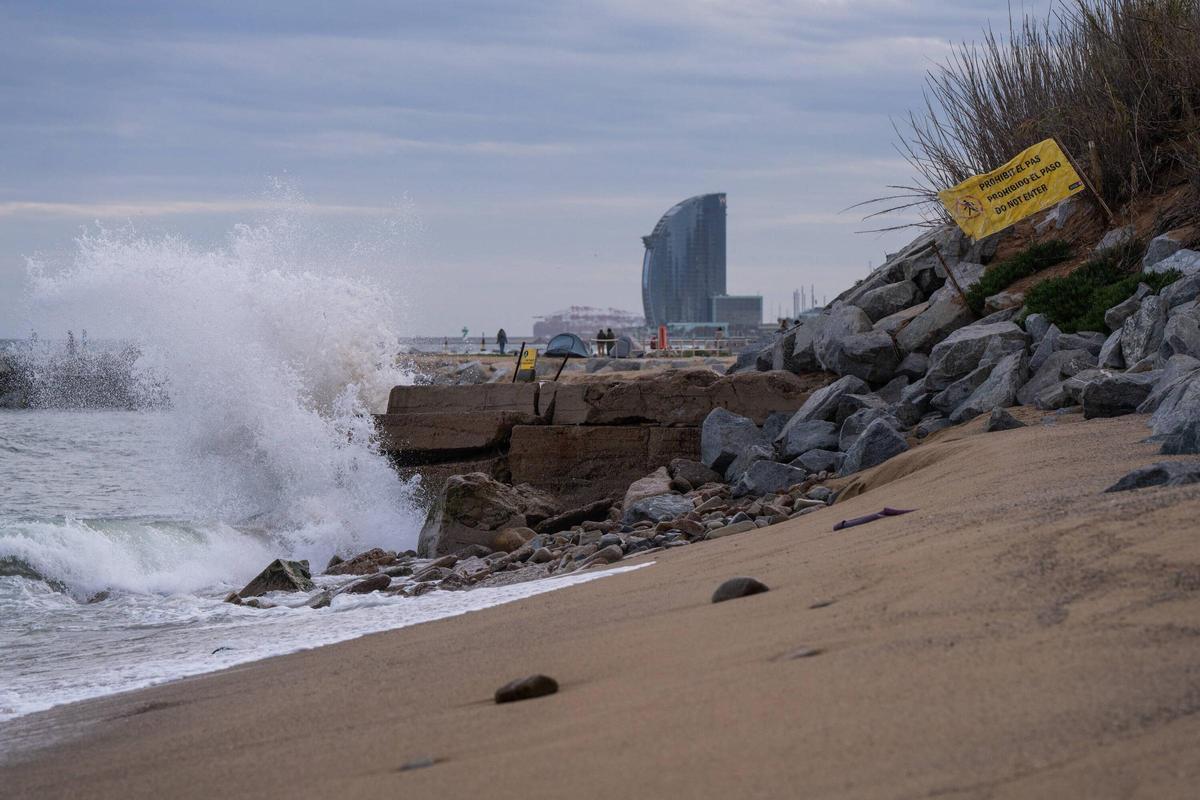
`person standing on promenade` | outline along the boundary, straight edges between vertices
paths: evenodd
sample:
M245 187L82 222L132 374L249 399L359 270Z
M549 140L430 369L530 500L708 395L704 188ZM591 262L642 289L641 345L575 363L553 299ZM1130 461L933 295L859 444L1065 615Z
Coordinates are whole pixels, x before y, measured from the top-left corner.
M486 336L481 334L481 348L480 352L485 354L486 350Z
M606 354L610 355L615 345L615 335L610 326L605 332L606 346Z
M603 328L598 331L596 335L596 350L597 356L601 356L605 355L605 332Z
M505 355L506 346L508 341L508 338L505 330L502 327L497 334L496 339L500 355Z

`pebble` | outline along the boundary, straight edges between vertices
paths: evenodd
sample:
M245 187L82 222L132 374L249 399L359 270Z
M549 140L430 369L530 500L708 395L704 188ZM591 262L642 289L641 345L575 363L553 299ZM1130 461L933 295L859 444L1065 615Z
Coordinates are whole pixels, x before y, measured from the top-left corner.
M529 560L535 563L546 563L554 559L554 555L547 547L541 547L533 552Z
M728 600L740 598L765 592L769 590L766 585L751 577L739 576L725 581L717 588L712 597L712 603L718 603Z
M539 674L514 680L496 690L494 699L497 704L531 699L556 693L558 689L558 684L553 678Z
M835 600L829 599L821 599L815 601L809 605L809 609L818 609L827 607L833 604Z
M793 660L811 657L821 654L824 651L818 648L803 646L779 656L779 660Z
M398 768L399 771L407 771L430 767L436 764L437 760L432 757L424 757L407 761Z
M739 522L732 522L729 524L709 531L707 538L712 539L720 538L726 536L737 534L756 529L756 525L752 520L746 519Z

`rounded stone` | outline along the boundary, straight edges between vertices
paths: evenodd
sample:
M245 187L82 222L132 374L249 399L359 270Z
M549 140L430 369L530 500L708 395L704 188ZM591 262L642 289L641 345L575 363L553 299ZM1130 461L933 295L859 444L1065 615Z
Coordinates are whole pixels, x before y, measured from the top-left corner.
M495 703L505 703L531 699L556 693L558 689L558 684L553 678L540 674L514 680L495 691Z
M749 596L769 591L769 587L752 577L739 576L725 581L717 588L712 597L712 602L716 603Z

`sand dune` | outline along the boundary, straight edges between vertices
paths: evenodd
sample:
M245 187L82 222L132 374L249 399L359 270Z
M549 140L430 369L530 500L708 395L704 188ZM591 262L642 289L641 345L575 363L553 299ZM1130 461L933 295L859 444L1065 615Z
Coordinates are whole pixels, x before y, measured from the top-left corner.
M11 752L0 773L4 797L441 797L500 798L653 797L885 797L890 798L1195 797L1200 773L1200 486L1102 494L1130 468L1158 460L1141 416L1086 422L1074 415L1047 426L1027 411L1028 428L986 435L977 419L849 481L844 503L769 529L660 553L653 567L505 606L130 694L83 703L17 721L0 732ZM491 693L508 679L537 671L557 677L563 689L551 697L497 707ZM721 579L753 575L772 587L769 593L713 606L708 599ZM834 534L834 522L887 506L919 510ZM435 765L401 772L400 765L425 757ZM815 656L790 658L800 648L820 649Z

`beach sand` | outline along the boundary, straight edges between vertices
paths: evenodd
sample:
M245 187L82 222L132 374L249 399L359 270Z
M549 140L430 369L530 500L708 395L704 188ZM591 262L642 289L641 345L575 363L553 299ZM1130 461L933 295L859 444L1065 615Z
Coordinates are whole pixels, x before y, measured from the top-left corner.
M947 431L851 482L849 501L768 529L654 554L651 567L492 609L34 715L0 730L9 760L0 770L3 797L791 798L796 797L965 798L1196 797L1200 780L1200 486L1102 494L1129 469L1159 460L1142 417L1040 424L1041 413L1018 409L1031 427L984 435L981 419ZM554 696L504 706L492 703L493 690L510 679L539 672L556 677L562 689ZM772 587L768 593L713 606L709 597L722 579L752 575ZM835 533L833 523L887 506L918 511ZM400 770L424 758L433 766ZM801 647L822 651L791 659Z

